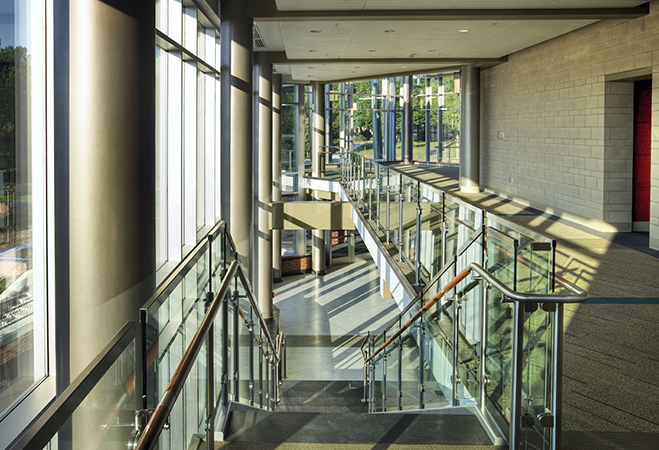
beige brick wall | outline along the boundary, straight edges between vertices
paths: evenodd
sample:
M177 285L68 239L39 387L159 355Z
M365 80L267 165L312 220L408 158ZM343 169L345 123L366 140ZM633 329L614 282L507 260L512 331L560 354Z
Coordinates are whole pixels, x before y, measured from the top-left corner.
M609 80L624 77L625 72L645 69L649 72L659 72L659 1L651 4L651 15L633 20L610 20L599 22L509 56L508 63L481 72L481 185L488 189L526 200L533 205L549 207L553 211L590 219L590 224L607 230L609 224L623 230L631 227L631 208L633 133L632 127L633 83ZM651 236L655 236L659 246L659 158L653 158L653 179ZM653 154L659 152L659 95L653 95ZM659 85L655 76L654 89L658 93ZM504 131L504 138L498 139L498 131Z

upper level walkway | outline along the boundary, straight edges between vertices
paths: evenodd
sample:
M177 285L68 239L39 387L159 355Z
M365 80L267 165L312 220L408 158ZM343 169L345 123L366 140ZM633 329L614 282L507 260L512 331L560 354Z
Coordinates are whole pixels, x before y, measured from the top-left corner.
M659 437L659 412L656 407L659 401L659 329L656 325L659 321L659 252L647 248L647 233L605 233L596 231L586 226L487 192L472 194L459 193L457 168L422 164L408 165L392 163L389 168L431 185L546 237L557 240L557 274L587 290L592 298L584 304L566 306L565 320L563 397L564 405L564 449L656 448Z

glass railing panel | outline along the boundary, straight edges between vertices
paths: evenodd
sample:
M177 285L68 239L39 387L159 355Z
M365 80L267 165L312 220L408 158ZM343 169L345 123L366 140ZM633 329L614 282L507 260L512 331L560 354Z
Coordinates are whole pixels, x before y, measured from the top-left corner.
M457 354L457 372L459 381L459 389L457 397L461 403L473 402L479 398L480 387L480 351L481 345L483 310L482 291L480 282L468 276L457 285L459 304L458 313ZM447 309L454 318L455 309L452 307Z
M425 331L423 335L424 355L424 408L440 408L450 405L449 399L447 395L450 391L450 386L451 366L446 356L450 353L445 340L440 337L438 340L431 321L425 320Z
M532 428L523 429L522 438L529 449L550 449L552 441L552 427L543 427L538 419L539 415L550 412L554 415L553 394L553 373L555 369L553 365L553 345L555 337L553 333L554 313L538 308L535 312L524 312L524 359L522 379L522 413L534 419Z
M367 194L366 196L368 204L368 219L372 220L375 218L377 210L378 193L376 189L376 172L375 163L369 159L366 160L367 172Z
M414 265L417 259L416 239L417 229L416 231L417 215L418 183L410 177L404 175L401 176L402 188L402 201L399 206L402 206L402 250L404 257Z
M379 226L380 230L386 232L387 228L387 213L388 215L387 203L388 193L390 189L389 182L389 170L386 166L380 165L379 177L380 181L379 183L380 189L379 201L380 205L379 216Z
M451 261L454 255L456 255L460 244L459 240L460 226L459 218L460 214L460 204L447 196L445 202L445 222L446 230L444 256L447 263Z
M484 368L485 376L485 391L484 406L486 410L501 430L509 430L510 421L512 377L512 325L514 303L502 303L503 295L497 288L491 287L487 289L486 304L487 317L486 321L485 354Z
M207 408L207 372L205 364L207 347L205 342L200 352L194 362L190 374L186 380L183 389L171 409L167 427L162 430L156 442L155 449L160 450L172 450L184 448L198 448L199 444L205 437L205 427Z
M551 282L553 271L552 263L553 259L554 246L551 241L546 242L531 240L525 243L526 239L522 239L518 251L518 291L531 293L546 294L551 292L552 286Z
M443 195L438 191L424 184L420 184L419 194L420 198L421 214L421 230L419 254L423 276L426 282L436 274L438 273L442 265L442 225L443 217L442 213L443 203Z
M238 332L238 355L239 399L240 403L250 403L253 399L253 381L254 377L253 352L254 349L253 344L252 325L257 315L252 309L249 301L246 297L241 295L239 299L239 312L238 323L239 327Z
M401 175L391 170L389 172L390 200L389 219L390 228L389 226L390 242L394 244L400 252L401 239L400 241L401 236L399 232L400 216L400 206L402 193L401 190Z
M504 284L514 290L516 289L516 285L518 265L516 257L520 241L489 227L487 233L487 270Z
M136 405L135 380L135 343L134 338L110 368L84 399L54 437L46 448L63 448L73 450L85 450L89 449L108 450L125 450L134 430L135 410L140 408Z

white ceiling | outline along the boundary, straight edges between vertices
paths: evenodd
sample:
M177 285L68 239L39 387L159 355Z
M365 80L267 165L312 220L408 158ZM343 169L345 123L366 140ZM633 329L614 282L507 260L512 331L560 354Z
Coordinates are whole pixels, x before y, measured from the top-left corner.
M572 10L576 9L633 8L646 2L634 0L377 0L275 0L278 12L289 12L289 16L264 20L255 19L255 25L267 47L258 51L280 52L288 59L275 65L275 69L287 80L306 82L314 80L329 81L374 77L392 74L453 69L464 63L483 61L481 65L490 67L494 58L502 58L523 49L596 22L597 19L587 17L545 20L536 15L528 19L507 19L500 10L536 10L550 9ZM403 17L380 21L369 16L369 12L378 10L423 11L447 10L466 11L466 15L450 20L407 20ZM329 19L324 15L308 18L298 16L305 11L352 11L345 18ZM469 10L498 11L495 19L469 20Z

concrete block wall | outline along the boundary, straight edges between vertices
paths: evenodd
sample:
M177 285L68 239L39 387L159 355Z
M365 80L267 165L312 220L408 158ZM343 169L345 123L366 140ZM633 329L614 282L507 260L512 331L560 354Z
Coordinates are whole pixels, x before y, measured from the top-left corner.
M602 230L631 230L631 206L633 135L632 131L633 81L624 81L627 73L629 80L640 72L659 74L659 1L651 2L649 15L639 19L601 21L509 56L508 62L481 72L481 183L482 187L573 218L580 218L589 225ZM659 158L653 158L653 182L650 234L659 243ZM653 155L659 151L659 94L653 96ZM658 92L659 84L655 75L654 90Z

